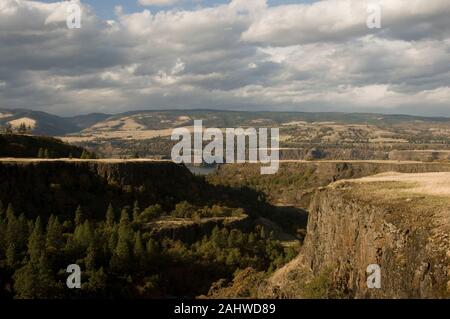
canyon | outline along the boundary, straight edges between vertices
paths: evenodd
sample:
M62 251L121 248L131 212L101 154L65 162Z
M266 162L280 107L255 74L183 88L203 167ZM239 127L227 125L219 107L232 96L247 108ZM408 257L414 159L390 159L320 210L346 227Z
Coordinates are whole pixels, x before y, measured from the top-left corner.
M10 159L0 160L0 202L13 204L16 210L32 217L55 215L70 219L79 204L83 206L86 215L94 219L102 217L110 202L116 205L138 201L141 207L158 204L168 211L173 210L173 204L188 200L200 205L209 205L214 202L227 203L231 207L245 207L246 216L184 220L175 218L165 218L154 221L149 236L157 238L170 238L192 243L224 226L246 231L256 225L265 223L292 239L300 227L306 227L304 241L297 257L272 273L261 276L250 270L237 275L228 285L217 288L211 297L237 297L237 285L241 291L243 283L255 284L258 298L448 298L450 286L450 164L445 162L358 161L281 161L279 174L270 177L259 174L259 164L222 165L215 174L205 177L195 177L185 166L167 161L138 160L22 159ZM382 289L368 289L366 267L375 263L381 267ZM299 222L305 208L309 212L307 226ZM284 214L282 208L292 207L292 212Z

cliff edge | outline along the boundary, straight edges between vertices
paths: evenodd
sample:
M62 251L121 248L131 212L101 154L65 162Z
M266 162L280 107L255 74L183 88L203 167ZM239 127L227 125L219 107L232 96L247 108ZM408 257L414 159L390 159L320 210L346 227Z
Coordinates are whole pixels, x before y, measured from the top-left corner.
M307 235L300 256L271 276L261 294L266 297L285 298L331 297L342 298L450 298L450 172L420 173L415 174L385 173L359 179L338 181L318 190L311 203ZM381 289L368 289L366 269L370 264L378 264L381 269Z

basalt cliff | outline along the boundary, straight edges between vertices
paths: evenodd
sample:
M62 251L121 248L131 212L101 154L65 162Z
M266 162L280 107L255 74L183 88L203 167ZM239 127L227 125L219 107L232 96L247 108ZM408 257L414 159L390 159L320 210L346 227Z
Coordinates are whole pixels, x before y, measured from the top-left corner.
M279 298L449 298L450 291L450 173L425 173L411 174L387 173L365 178L336 182L317 191L310 205L307 235L301 252L298 257L272 275L261 290L261 296ZM381 272L381 289L371 289L367 284L368 275L367 267L373 264L379 265Z

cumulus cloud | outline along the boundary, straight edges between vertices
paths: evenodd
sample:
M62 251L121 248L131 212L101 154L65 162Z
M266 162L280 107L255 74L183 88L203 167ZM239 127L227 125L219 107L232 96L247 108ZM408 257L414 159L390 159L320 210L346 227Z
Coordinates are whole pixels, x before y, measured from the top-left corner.
M181 1L179 0L138 0L138 2L140 5L147 6L167 6L175 4Z
M20 0L0 0L0 108L28 107L63 114L98 111L117 112L134 109L189 108L259 109L276 110L410 112L414 113L450 115L450 7L447 0L378 0L325 0L307 4L269 6L266 0L234 0L227 4L186 10L169 8L155 12L148 10L126 13L118 6L114 20L105 20L98 17L93 9L82 3L82 28L69 30L64 19L67 2L48 3ZM383 28L374 30L366 28L367 3L381 3ZM154 1L140 0L141 5L155 5Z

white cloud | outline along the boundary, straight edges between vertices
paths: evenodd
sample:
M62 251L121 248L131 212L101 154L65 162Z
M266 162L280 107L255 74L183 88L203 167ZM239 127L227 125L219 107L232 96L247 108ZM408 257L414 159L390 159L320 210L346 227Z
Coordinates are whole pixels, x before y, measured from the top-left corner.
M138 3L143 6L169 6L177 3L181 1L179 0L138 0Z
M265 0L235 0L223 5L186 10L164 10L153 13L148 10L126 14L120 7L116 8L116 20L101 20L90 7L83 5L82 29L68 30L63 19L65 2L49 3L19 0L0 0L0 84L0 107L29 107L62 114L93 111L116 112L139 108L212 108L288 110L405 111L417 112L422 104L424 114L450 114L449 98L450 84L450 7L447 0L380 0L383 7L383 28L379 31L368 30L365 24L366 12L362 0L325 0L311 4L268 6Z

